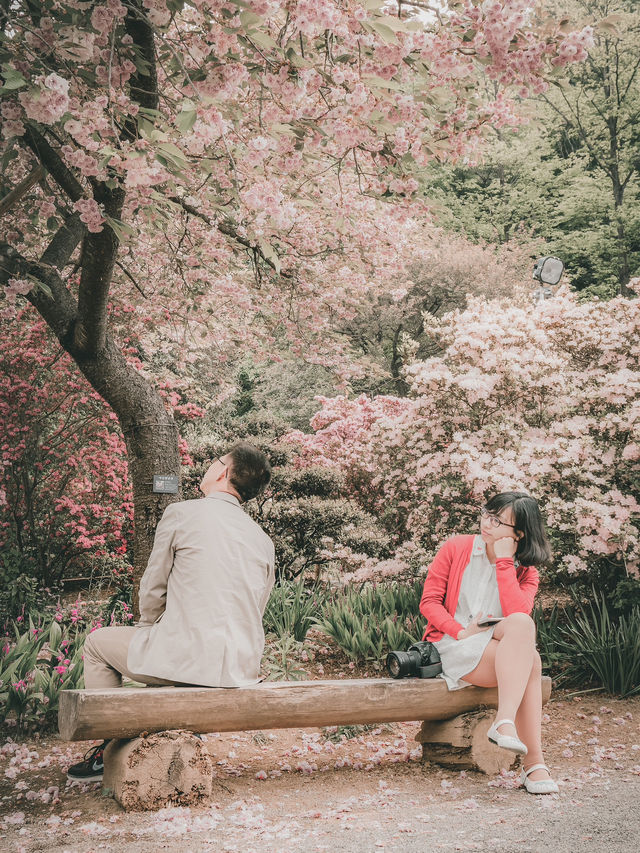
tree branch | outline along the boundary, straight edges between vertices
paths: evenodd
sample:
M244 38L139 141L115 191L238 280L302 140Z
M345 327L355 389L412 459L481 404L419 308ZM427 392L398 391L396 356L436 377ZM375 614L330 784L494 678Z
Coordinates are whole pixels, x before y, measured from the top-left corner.
M78 294L78 319L74 333L75 348L91 359L105 347L108 321L108 303L110 284L117 255L119 242L115 232L106 224L100 233L88 233L83 242L80 260L81 276ZM103 203L106 215L116 219L120 218L126 192L121 187L111 190L103 184L97 184L94 190L94 197L98 203Z
M78 319L74 333L74 346L88 358L94 358L106 347L107 338L109 290L118 251L118 238L110 227L106 226L98 234L90 233L84 238L80 262L81 274L78 298ZM138 52L141 68L130 78L129 85L132 100L144 109L156 109L159 101L154 38L153 30L140 0L127 0L127 15L124 22L126 33L132 37L134 47ZM103 183L94 182L93 187L93 198L104 206L105 214L111 218L120 219L126 191L121 185L112 190ZM135 119L130 117L126 122L122 132L125 138L133 139L137 138L137 125Z
M9 209L26 195L32 187L42 179L46 174L45 168L40 164L33 169L31 173L12 190L3 197L0 201L0 216L4 215Z
M85 195L82 186L65 164L60 156L49 144L35 127L28 125L23 138L28 146L48 172L73 202L77 201Z
M153 30L142 8L140 0L130 0L127 4L128 10L124 23L127 34L133 39L133 45L138 49L142 63L142 67L129 80L130 91L135 94L135 101L144 109L157 109L159 101L155 46ZM137 128L135 120L130 117L125 124L124 132L127 138L133 139L137 138Z
M85 234L86 228L81 221L78 213L73 213L57 231L40 259L41 264L54 267L62 270Z
M134 286L143 297L143 298L148 299L148 297L142 288L130 272L120 261L116 261L116 266L127 276Z
M65 349L69 350L69 343L76 317L76 306L75 299L54 267L28 260L7 243L0 242L0 285L6 285L11 278L31 279L42 284L43 288L36 287L27 294L27 298L35 307L51 328Z
M265 255L261 248L256 244L238 234L237 230L230 220L224 220L215 222L208 216L200 211L192 205L177 196L172 196L167 199L178 205L189 214L201 219L213 228L214 227L224 235L230 237L238 243L251 251L273 270L277 271L275 263ZM292 273L287 271L278 273L285 278L292 278Z

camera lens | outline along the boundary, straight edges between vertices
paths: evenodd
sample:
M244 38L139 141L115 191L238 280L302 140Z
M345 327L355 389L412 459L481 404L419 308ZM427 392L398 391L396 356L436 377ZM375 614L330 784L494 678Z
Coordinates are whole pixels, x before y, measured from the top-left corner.
M408 652L397 651L391 652L387 655L386 663L387 669L391 677L396 679L411 676L416 674L416 669L418 662L416 653Z
M401 666L400 662L396 653L389 653L387 657L386 663L387 667L389 673L392 678L398 678L402 677Z

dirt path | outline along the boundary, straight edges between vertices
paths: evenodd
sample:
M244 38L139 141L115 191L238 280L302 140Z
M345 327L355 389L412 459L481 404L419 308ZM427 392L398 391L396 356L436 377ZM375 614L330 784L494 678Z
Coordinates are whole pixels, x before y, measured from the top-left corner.
M139 853L179 847L182 852L215 850L224 853L279 853L286 850L315 851L479 851L549 853L572 853L576 850L636 853L640 837L640 699L616 701L599 694L575 698L558 697L548 705L545 727L548 760L561 787L560 795L535 798L518 786L515 774L492 779L478 774L461 774L420 763L414 739L417 724L398 724L364 732L360 736L335 742L318 730L295 730L271 733L208 736L207 744L217 764L213 805L197 809L170 808L153 814L125 814L113 800L101 796L100 786L65 786L63 768L78 756L83 745L65 745L51 740L7 741L0 751L0 850L18 853L113 850Z

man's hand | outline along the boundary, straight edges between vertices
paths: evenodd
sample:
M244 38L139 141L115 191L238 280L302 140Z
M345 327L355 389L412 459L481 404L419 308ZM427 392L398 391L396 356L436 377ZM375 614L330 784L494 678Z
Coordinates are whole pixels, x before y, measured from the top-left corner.
M515 555L517 547L517 541L509 537L505 537L495 541L493 545L496 559L507 558L511 558Z
M467 627L459 632L456 639L461 640L471 636L488 630L490 626L486 626L482 627L477 624L479 619L484 615L482 613L478 613Z

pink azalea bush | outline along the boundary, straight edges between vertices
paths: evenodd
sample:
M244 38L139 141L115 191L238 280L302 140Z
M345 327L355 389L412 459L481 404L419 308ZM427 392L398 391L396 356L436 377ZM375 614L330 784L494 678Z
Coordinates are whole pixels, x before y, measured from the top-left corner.
M123 556L127 551L133 513L133 504L128 480L125 447L114 415L73 366L69 357L53 344L43 321L33 322L33 312L25 311L11 324L4 324L0 352L0 422L2 465L0 469L0 549L17 553L30 573L48 585L60 578L65 571L86 569L90 559L110 554Z
M492 492L516 489L530 491L540 500L554 542L556 572L571 575L610 571L637 577L640 573L640 301L619 297L609 302L581 302L565 289L538 307L471 298L466 309L427 320L426 330L440 350L438 355L407 365L404 376L410 384L410 397L320 398L321 408L312 420L313 434L291 433L289 438L300 446L299 465L320 464L342 468L354 498L381 517L400 545L394 557L382 565L355 553L339 555L350 574L362 579L416 570L447 536L476 529L479 506Z

